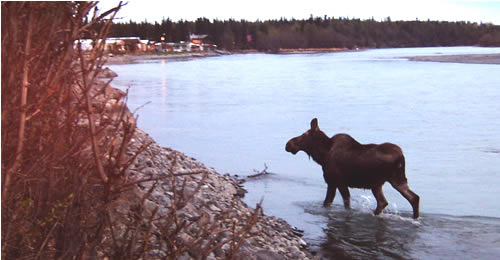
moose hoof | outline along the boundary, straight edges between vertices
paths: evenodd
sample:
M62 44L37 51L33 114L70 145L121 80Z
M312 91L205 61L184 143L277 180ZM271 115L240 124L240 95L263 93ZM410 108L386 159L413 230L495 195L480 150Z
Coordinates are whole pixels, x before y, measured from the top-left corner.
M331 203L332 202L324 202L323 205L324 208L330 207Z

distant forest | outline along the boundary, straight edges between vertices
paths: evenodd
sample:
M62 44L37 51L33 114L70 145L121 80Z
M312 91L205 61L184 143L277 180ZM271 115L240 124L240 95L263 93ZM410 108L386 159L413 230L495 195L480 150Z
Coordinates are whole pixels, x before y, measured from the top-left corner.
M382 21L341 18L319 17L311 17L307 20L286 19L250 22L245 20L236 21L231 19L223 21L215 19L211 21L206 18L199 18L195 21L183 21L174 22L169 19L164 19L160 22L151 23L146 21L137 23L133 21L122 23L113 23L109 37L119 37L134 36L150 40L159 41L161 36L165 35L168 42L189 41L189 34L207 34L209 42L215 44L221 49L225 49L229 51L255 49L261 51L277 51L281 48L289 49L308 48L373 48L406 47L451 46L500 46L500 26L489 24L465 22L423 21L391 21L390 17Z

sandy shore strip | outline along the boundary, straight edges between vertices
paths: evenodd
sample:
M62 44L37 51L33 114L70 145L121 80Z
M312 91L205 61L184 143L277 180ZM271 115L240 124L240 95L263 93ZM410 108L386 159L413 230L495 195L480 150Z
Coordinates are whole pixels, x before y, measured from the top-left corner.
M280 48L278 53L285 54L300 54L317 53L336 52L342 52L349 51L349 49L345 48L297 48L293 49L287 48Z
M179 53L175 53L161 54L163 53L155 54L128 54L111 56L107 57L106 65L128 64L137 62L141 60L164 60L168 59L173 60L181 60L193 58L208 57L219 56L224 54L221 53L213 52L210 51L206 52L197 52Z
M458 63L481 64L500 64L500 52L495 54L482 54L448 55L424 56L419 56L405 57L403 58L407 58L411 61L439 62L454 63Z
M222 51L191 52L177 53L168 53L146 54L127 54L111 56L107 57L106 65L110 65L125 64L135 63L139 61L152 60L182 60L194 58L209 57L233 54L263 53L266 52L260 52L254 49L249 50L242 50L234 52ZM280 49L279 52L281 54L308 54L330 52L338 52L349 51L345 48L300 48L298 49Z

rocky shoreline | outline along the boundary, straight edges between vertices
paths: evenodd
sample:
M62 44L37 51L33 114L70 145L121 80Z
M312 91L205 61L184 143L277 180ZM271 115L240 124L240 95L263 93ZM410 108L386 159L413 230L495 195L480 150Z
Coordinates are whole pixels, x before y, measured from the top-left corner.
M133 162L126 172L125 189L111 205L110 221L115 227L103 242L104 249L113 246L116 234L120 234L125 244L129 239L126 235L132 227L144 234L143 243L149 245L145 253L151 259L172 258L171 252L181 252L175 259L270 259L319 259L308 250L308 244L301 238L302 232L281 219L265 214L259 204L254 209L241 200L245 193L240 180L227 174L222 175L194 159L178 151L160 146L144 131L137 128L125 152L128 157L136 156ZM107 87L109 95L120 100L124 93L118 89ZM100 72L102 78L111 78L115 76L108 68ZM126 117L135 122L129 110L125 109ZM107 256L104 251L99 255L106 260ZM122 101L114 102L125 107ZM131 216L130 212L136 212L135 217ZM138 225L132 223L143 223Z
M168 215L175 200L175 192L173 187L177 186L177 197L182 192L184 197L189 197L183 207L177 210L176 215L187 220L196 220L190 229L185 229L175 236L184 243L188 244L197 239L196 234L203 223L217 222L217 219L226 219L217 224L217 230L227 230L222 232L215 231L216 235L202 238L207 241L211 239L222 240L233 235L229 230L233 229L236 222L236 229L243 228L248 224L248 220L259 208L255 209L248 206L240 199L244 192L239 180L229 175L222 175L192 158L172 149L161 147L142 130L137 129L133 139L130 144L128 153L133 154L144 144L150 144L137 158L135 162L129 170L129 178L136 180L143 180L154 179L159 181L152 181L140 182L134 192L136 198L145 197L145 210L151 212L155 210L161 215ZM256 223L248 231L248 235L242 243L236 259L317 259L307 249L307 244L301 237L301 231L293 227L283 220L272 216L267 216L260 209ZM229 243L209 254L208 259L226 259L231 255ZM125 212L133 200L126 196L116 202L116 213ZM194 250L186 252L178 259L199 259L199 252ZM166 256L159 251L153 251L160 259ZM174 182L171 178L172 174L176 175ZM179 184L183 185L181 191Z

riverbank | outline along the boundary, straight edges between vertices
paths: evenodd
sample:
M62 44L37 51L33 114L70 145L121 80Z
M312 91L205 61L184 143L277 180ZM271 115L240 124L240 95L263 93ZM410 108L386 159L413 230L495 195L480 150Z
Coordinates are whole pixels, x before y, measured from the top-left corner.
M156 211L158 216L167 219L174 209L179 222L191 223L189 228L182 229L174 236L181 244L192 245L196 243L207 244L214 240L224 245L210 253L208 259L225 259L232 254L232 239L241 243L239 251L236 255L238 259L315 259L314 255L307 251L307 244L301 237L301 231L291 226L284 220L271 216L265 215L261 208L251 208L240 199L244 193L240 181L228 175L222 175L194 159L180 152L169 148L161 147L143 131L138 129L130 145L128 153L132 154L145 144L149 143L149 147L137 157L134 165L129 170L130 178L141 180L156 180L138 183L134 195L135 199L125 196L116 202L117 214L122 209L129 207L132 201L145 197L145 217ZM200 253L195 250L203 250L203 247L194 247L182 255L180 259L198 259ZM151 247L152 253L161 258L165 258L165 253L160 251L156 247ZM182 207L172 207L179 198L184 196ZM214 230L207 230L206 237L200 237L200 231L209 227ZM159 228L152 233L163 231Z
M110 221L114 227L103 242L103 248L113 248L114 234L127 234L132 226L144 236L144 254L153 259L164 259L174 254L176 259L199 259L205 257L209 259L267 259L271 260L298 259L318 259L308 251L308 245L301 237L303 232L295 228L282 219L266 215L260 205L251 208L241 199L246 192L241 185L241 181L227 174L222 176L217 171L178 151L160 146L144 131L137 128L125 151L125 156L134 156L138 154L126 172L125 188L110 207ZM107 92L116 93L110 96L122 97L123 92L110 87ZM114 77L108 70L103 70L102 78ZM126 118L134 118L129 110L125 109ZM104 250L98 254L105 259L108 255ZM102 81L95 86L102 86ZM133 218L131 212L136 212ZM107 100L101 100L107 104ZM136 223L142 223L139 227Z
M445 55L425 56L421 56L403 57L413 61L435 62L454 63L458 63L481 64L500 64L500 54L467 54L463 55Z
M265 52L260 52L254 49L248 50L242 50L234 52L222 51L218 50L218 51L193 52L173 53L135 54L128 54L109 56L106 59L106 65L111 65L128 64L146 60L184 60L194 58L212 57L217 56L233 54L240 54L267 53ZM278 54L307 54L318 53L337 52L350 51L346 48L299 48L297 49L279 49Z
M144 54L128 54L109 56L107 58L106 64L109 65L127 64L134 63L141 60L163 60L167 59L172 60L181 60L193 58L197 58L218 56L226 54L230 54L223 52L207 51L205 52L194 52L172 53L166 53Z

